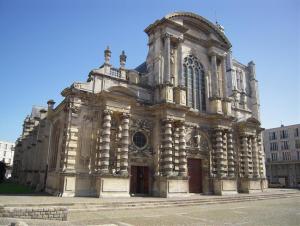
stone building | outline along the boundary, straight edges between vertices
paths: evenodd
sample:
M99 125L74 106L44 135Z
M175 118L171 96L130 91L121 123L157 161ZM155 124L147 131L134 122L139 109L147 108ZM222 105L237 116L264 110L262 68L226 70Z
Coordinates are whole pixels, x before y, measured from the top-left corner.
M26 121L22 138L18 141L16 166L14 174L15 180L26 183L54 194L65 196L74 196L125 197L131 195L145 195L166 197L187 195L191 193L218 194L233 194L239 192L247 192L263 191L266 187L264 159L259 113L259 101L255 65L252 61L245 65L232 58L231 45L220 25L216 25L196 14L185 12L171 13L144 29L148 36L148 54L145 62L133 70L125 67L127 57L123 51L120 56L120 67L113 67L110 62L111 52L108 47L104 53L105 61L103 65L91 71L86 82L74 83L62 91L64 100L54 108L54 101L49 100L47 112L42 108L40 117Z
M300 124L295 124L295 125L276 127L278 128L266 129L263 133L264 147L266 155L266 173L269 183L280 183L286 187L298 187L300 184Z
M6 167L6 172L5 177L7 178L11 177L12 165L13 165L14 151L15 143L11 142L4 141L0 141L0 161L1 161L6 164L7 168Z

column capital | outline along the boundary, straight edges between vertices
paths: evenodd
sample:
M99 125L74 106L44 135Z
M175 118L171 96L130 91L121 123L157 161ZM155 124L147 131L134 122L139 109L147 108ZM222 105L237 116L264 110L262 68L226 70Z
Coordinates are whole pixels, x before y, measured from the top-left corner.
M114 112L112 110L106 109L103 111L104 116L105 115L110 115Z
M172 35L168 33L164 33L163 36L164 39L169 39L173 36Z
M127 119L131 117L131 114L126 112L122 112L121 115L122 120L123 119Z
M165 119L161 119L161 123L164 124L170 124L174 122L174 120L170 118L163 118Z

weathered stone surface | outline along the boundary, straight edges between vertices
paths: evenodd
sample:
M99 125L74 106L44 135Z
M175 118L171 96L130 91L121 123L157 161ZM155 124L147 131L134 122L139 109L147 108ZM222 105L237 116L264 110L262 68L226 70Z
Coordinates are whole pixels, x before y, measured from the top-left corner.
M108 47L104 52L105 62L101 67L90 71L87 82L75 82L69 87L63 90L64 101L54 108L54 100L48 101L48 108L42 109L37 117L29 117L25 119L21 139L17 142L13 177L16 182L30 185L38 190L44 189L51 194L65 197L82 196L113 197L127 197L131 195L147 195L167 197L187 195L196 183L197 192L222 194L263 190L265 183L264 156L261 144L261 131L259 115L259 100L254 62L245 65L232 59L231 44L220 27L193 13L182 12L169 14L163 19L148 26L145 30L148 36L149 51L145 62L134 70L125 68L127 56L122 52L119 67L114 67L110 64L111 52ZM193 170L187 159L198 159L197 175L193 175ZM52 217L56 214L45 214L43 209L37 217ZM47 174L45 187L43 181Z

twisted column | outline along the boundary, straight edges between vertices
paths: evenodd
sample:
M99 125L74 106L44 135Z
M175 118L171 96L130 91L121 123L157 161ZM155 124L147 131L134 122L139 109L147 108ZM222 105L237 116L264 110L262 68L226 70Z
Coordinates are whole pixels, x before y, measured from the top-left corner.
M227 136L227 153L228 169L228 176L230 177L234 177L235 175L235 167L234 154L233 137L232 132L233 131L229 130Z
M163 157L162 155L163 161L163 172L165 176L169 176L172 175L173 171L173 158L172 141L172 121L169 119L165 119L163 122L164 126L163 133Z
M104 110L103 115L102 134L102 139L100 153L100 159L101 163L100 168L102 173L108 173L109 171L109 159L110 143L111 125L111 116L112 112L108 110Z
M186 149L186 142L185 138L186 134L184 122L181 122L179 126L179 176L187 176L187 166Z
M251 140L252 148L252 153L253 169L253 176L256 178L260 177L259 176L259 160L257 146L257 139L254 135Z
M129 119L130 115L129 114L123 113L121 117L121 125L122 129L121 136L121 140L120 159L120 172L123 176L124 175L128 174L128 154L129 136Z

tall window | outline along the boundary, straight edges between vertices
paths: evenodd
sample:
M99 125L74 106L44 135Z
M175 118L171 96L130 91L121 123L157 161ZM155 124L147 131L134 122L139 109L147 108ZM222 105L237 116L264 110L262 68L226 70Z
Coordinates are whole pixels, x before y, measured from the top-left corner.
M271 142L270 145L270 149L271 151L275 151L278 150L278 146L277 142Z
M276 140L277 139L276 134L276 132L269 132L269 140Z
M295 137L299 137L299 128L295 128L295 132L294 135Z
M185 85L187 89L187 104L188 106L202 111L206 111L206 94L205 96L206 90L204 72L202 65L200 63L197 58L191 55L190 55L186 57L185 56L184 61L183 69L185 81Z
M289 148L288 141L282 141L281 144L281 150L288 150Z
M280 139L284 139L288 138L288 131L286 130L281 130L280 133Z

